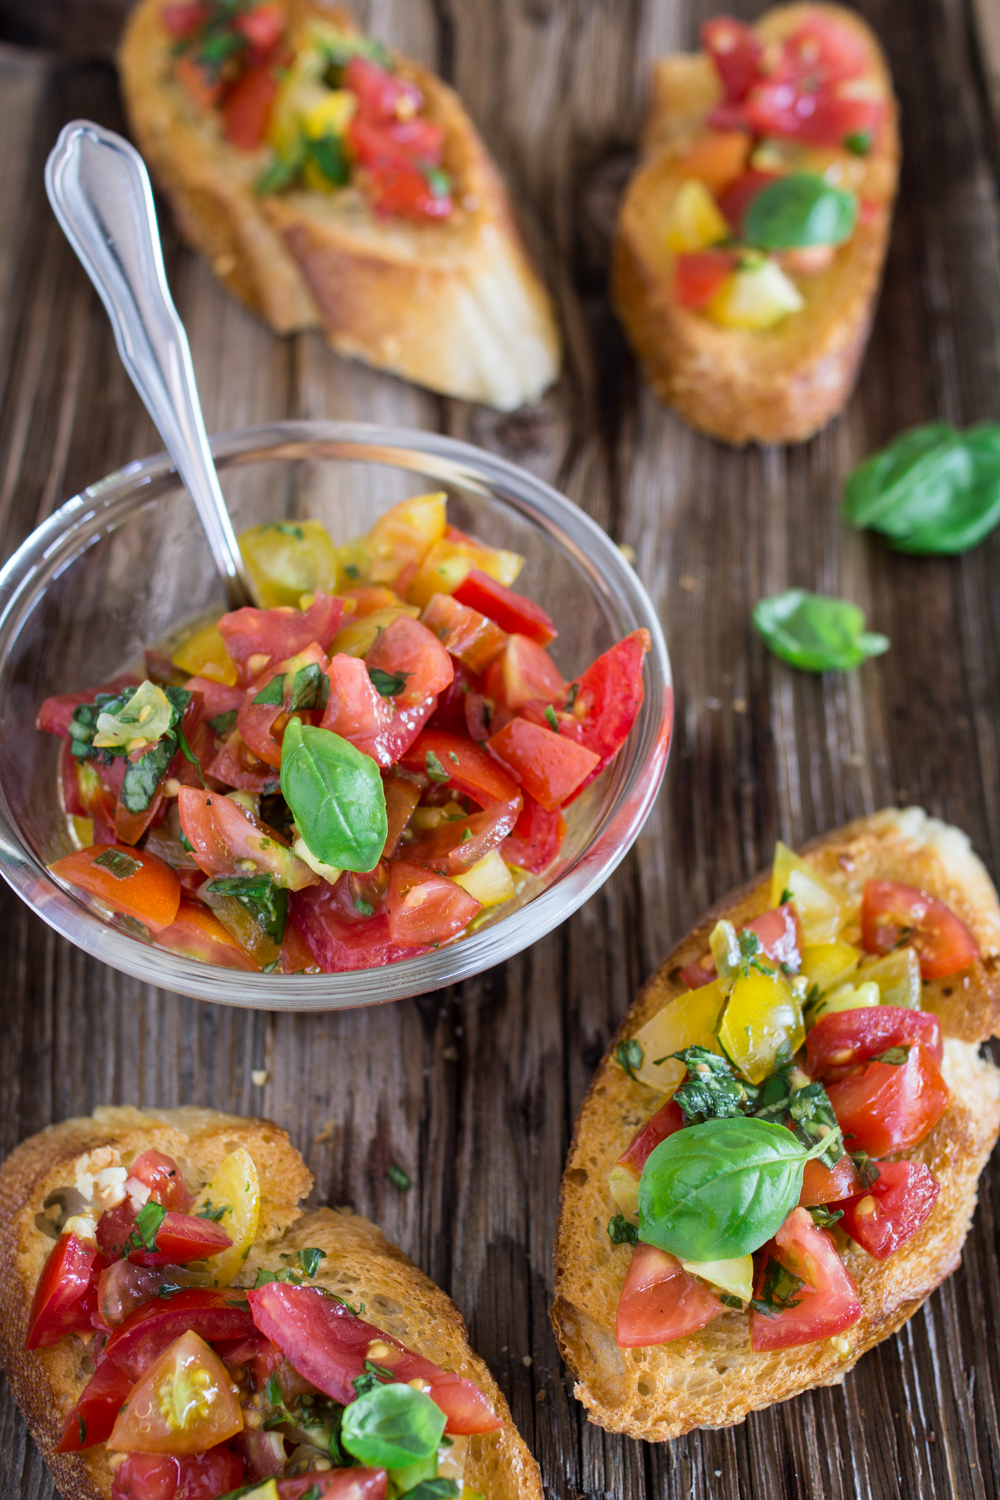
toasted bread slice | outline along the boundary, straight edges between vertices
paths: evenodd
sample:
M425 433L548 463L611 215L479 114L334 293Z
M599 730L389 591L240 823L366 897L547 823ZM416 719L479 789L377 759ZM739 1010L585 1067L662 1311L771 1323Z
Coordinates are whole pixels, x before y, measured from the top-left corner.
M171 202L184 237L207 256L219 278L279 333L320 326L335 350L441 392L510 410L537 397L559 374L560 341L551 303L524 249L500 175L455 93L425 68L397 56L400 75L417 83L425 98L427 116L446 130L445 167L454 183L455 211L447 221L423 224L377 217L358 189L257 195L254 186L271 157L267 148L246 154L225 141L216 112L199 112L175 77L171 38L160 17L167 0L142 0L129 15L118 60L128 117L136 142ZM354 32L351 18L314 0L283 0L293 31L314 14Z
M283 1130L266 1120L242 1118L193 1107L164 1111L103 1107L89 1117L68 1120L24 1141L0 1168L0 1362L27 1423L66 1500L109 1500L112 1475L103 1443L81 1454L55 1453L65 1414L76 1402L93 1369L86 1343L74 1335L54 1346L26 1353L24 1343L32 1294L53 1242L56 1205L73 1210L74 1163L83 1153L113 1146L126 1164L148 1148L175 1157L191 1190L200 1189L231 1150L244 1145L257 1167L261 1188L261 1228L241 1279L252 1282L258 1268L281 1269L280 1256L310 1246L326 1251L314 1283L366 1308L366 1318L433 1361L474 1381L488 1396L504 1425L499 1431L469 1438L464 1482L488 1500L543 1499L538 1467L512 1422L508 1407L484 1363L469 1348L464 1322L454 1303L369 1221L346 1210L301 1210L298 1201L310 1191L313 1179Z
M738 1311L724 1313L699 1332L660 1346L620 1350L615 1339L616 1306L632 1250L611 1244L606 1227L617 1207L607 1188L608 1173L637 1130L656 1109L663 1096L631 1080L613 1058L614 1047L685 990L678 970L708 952L708 935L721 916L743 924L770 906L770 878L765 876L720 903L674 950L642 991L602 1061L580 1113L563 1181L556 1249L556 1280L552 1319L562 1355L578 1380L574 1391L598 1426L652 1441L668 1440L699 1426L732 1426L753 1411L817 1386L839 1384L863 1353L898 1329L957 1265L977 1199L977 1179L1000 1133L1000 1070L979 1055L979 1043L994 1033L1000 1020L1000 909L990 878L961 832L914 809L884 811L828 834L802 852L825 879L858 901L867 878L883 878L919 886L947 903L974 933L982 956L969 971L925 984L922 1004L939 1015L945 1040L944 1075L952 1094L943 1118L908 1157L926 1164L942 1187L939 1199L924 1227L898 1251L880 1263L843 1236L837 1242L858 1285L863 1314L844 1341L830 1339L778 1352L756 1353L750 1347L747 1316Z
M886 102L886 118L857 189L866 209L849 241L839 249L828 269L796 281L806 306L769 329L754 331L721 327L699 312L678 305L674 295L674 255L666 246L666 227L674 197L684 178L677 165L706 132L705 117L723 92L708 54L670 56L656 64L642 161L628 187L620 213L613 255L613 293L617 310L655 391L693 426L732 444L802 441L820 429L844 406L854 383L868 335L886 250L899 169L898 113L887 65L874 34L853 11L829 4L791 4L768 11L755 25L763 42L779 41L817 11L862 39L869 63L858 83Z

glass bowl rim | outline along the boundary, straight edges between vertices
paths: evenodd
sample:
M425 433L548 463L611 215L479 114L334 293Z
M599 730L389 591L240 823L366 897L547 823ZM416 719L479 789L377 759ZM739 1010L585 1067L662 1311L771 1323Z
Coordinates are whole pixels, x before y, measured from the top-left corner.
M470 978L526 949L569 917L600 887L628 852L647 817L662 783L671 738L672 686L669 657L660 624L648 593L616 544L581 508L542 479L489 451L436 432L344 421L291 419L231 430L210 438L213 453L223 469L253 462L331 458L409 469L484 495L525 515L587 572L593 585L616 607L626 607L651 638L645 700L634 730L643 724L644 754L635 753L597 834L553 884L505 918L427 954L379 967L310 975L259 974L225 969L151 946L110 925L56 880L23 840L6 798L0 790L0 875L48 925L88 953L146 983L213 1002L266 1010L313 1011L368 1005L420 994ZM73 496L30 534L0 571L0 678L17 634L41 596L40 573L52 579L80 557L90 543L181 486L168 454L160 452L127 464Z

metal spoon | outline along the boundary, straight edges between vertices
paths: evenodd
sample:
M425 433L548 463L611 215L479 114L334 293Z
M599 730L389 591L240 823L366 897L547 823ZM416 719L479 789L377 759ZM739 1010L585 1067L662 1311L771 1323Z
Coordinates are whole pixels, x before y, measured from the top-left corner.
M120 356L163 439L179 475L195 505L232 608L252 602L252 591L219 482L206 435L188 340L167 286L149 176L138 152L119 135L87 120L76 120L64 126L45 166L45 187L57 219L101 297L112 323Z

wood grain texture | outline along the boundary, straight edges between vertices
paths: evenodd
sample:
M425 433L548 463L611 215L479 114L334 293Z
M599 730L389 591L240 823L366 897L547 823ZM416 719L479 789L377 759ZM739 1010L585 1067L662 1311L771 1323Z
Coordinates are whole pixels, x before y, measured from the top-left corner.
M1000 50L995 0L865 0L859 7L885 42L903 107L904 173L882 300L858 389L845 415L805 447L734 453L690 432L645 389L607 302L607 250L618 197L630 167L651 57L694 40L711 0L370 0L358 18L453 81L504 169L567 330L568 368L559 386L537 407L505 416L443 400L334 358L315 334L280 341L228 299L165 223L168 272L191 337L210 430L287 415L357 417L442 429L502 453L559 485L634 553L666 627L677 684L676 736L664 792L632 854L589 906L533 950L457 989L365 1012L305 1018L217 1009L140 985L82 956L0 890L5 1032L0 1058L0 1152L49 1122L104 1102L196 1103L271 1115L289 1129L317 1176L316 1201L347 1202L371 1217L459 1301L556 1498L780 1500L997 1495L1000 1491L1000 1277L996 1259L999 1171L988 1171L962 1268L900 1334L865 1359L843 1389L817 1392L725 1432L702 1431L661 1449L609 1437L582 1421L547 1325L559 1176L575 1112L606 1041L643 979L704 906L767 862L775 836L795 841L890 802L914 801L968 829L995 876L1000 872L1000 536L960 560L903 559L842 525L836 508L846 472L899 428L938 416L962 423L1000 415L1000 206L997 170ZM0 545L4 556L66 496L159 442L118 361L102 310L48 213L40 167L62 121L81 114L121 126L109 48L125 0L0 0L0 36L54 50L0 50ZM748 625L756 598L794 583L854 597L893 650L849 677L798 675L767 656ZM4 1497L50 1497L51 1485L6 1392L0 1398L0 1488ZM401 1196L384 1175L397 1161L416 1185ZM759 7L741 0L725 7L751 19Z

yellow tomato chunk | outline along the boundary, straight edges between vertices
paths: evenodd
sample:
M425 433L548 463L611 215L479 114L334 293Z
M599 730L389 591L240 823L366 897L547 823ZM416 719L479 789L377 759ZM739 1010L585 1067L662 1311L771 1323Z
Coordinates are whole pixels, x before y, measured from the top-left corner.
M273 523L252 527L241 533L238 542L261 608L267 609L284 606L299 608L302 594L331 593L339 592L340 583L337 550L321 522L316 519Z
M668 248L675 252L697 252L727 239L730 234L730 228L717 203L704 183L694 176L681 183L671 206L666 238Z
M779 840L776 845L771 884L771 901L773 906L779 905L787 892L796 905L802 929L804 945L812 945L834 943L843 924L846 916L840 896L828 886L809 865Z
M718 1287L723 1291L744 1301L749 1301L753 1294L753 1259L752 1254L737 1258L704 1262L681 1261L683 1269Z
M509 587L514 583L525 559L515 553L490 547L454 533L433 544L405 593L409 602L424 609L435 593L453 594L473 568L483 571L498 582Z
M608 1184L612 1196L620 1212L627 1221L634 1224L638 1224L638 1192L640 1179L626 1167L617 1163L609 1175Z
M173 664L187 674L201 676L211 681L231 686L237 682L237 667L228 655L223 638L216 624L210 624L197 631L179 646L172 655Z
M227 1287L242 1268L258 1231L260 1215L260 1188L258 1174L253 1160L246 1148L239 1147L224 1159L195 1202L193 1213L210 1215L232 1240L233 1245L205 1262L212 1286Z
M370 559L369 580L372 584L395 585L401 574L410 573L402 581L402 588L406 586L432 546L444 536L446 528L446 495L443 491L411 498L396 505L377 520L363 540Z
M719 1042L736 1067L751 1083L758 1084L774 1070L780 1052L787 1050L790 1056L804 1043L805 1031L801 1006L788 983L780 976L751 969L747 976L740 976L734 984L719 1032Z
M503 860L498 849L493 849L467 871L454 877L454 881L485 908L502 903L515 894L515 887L512 875Z
M686 1069L672 1054L697 1045L719 1053L720 1049L714 1034L726 1000L721 986L717 980L696 990L683 993L656 1013L634 1036L644 1052L642 1064L635 1068L636 1078L671 1096L684 1078Z
M806 982L806 994L818 997L847 981L856 969L861 958L861 952L852 945L838 939L828 943L806 944L803 948L801 973Z
M872 960L864 960L856 976L859 981L871 981L878 985L880 993L879 1003L885 1006L921 1009L921 978L919 956L913 947L904 947Z

